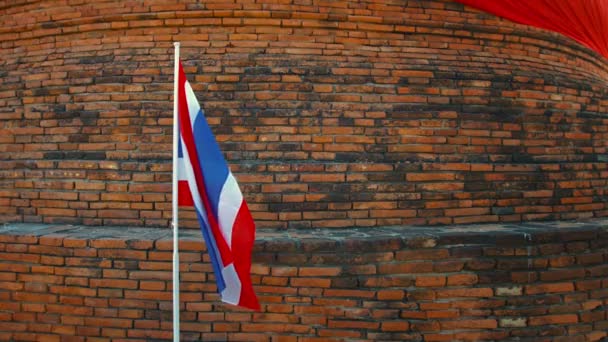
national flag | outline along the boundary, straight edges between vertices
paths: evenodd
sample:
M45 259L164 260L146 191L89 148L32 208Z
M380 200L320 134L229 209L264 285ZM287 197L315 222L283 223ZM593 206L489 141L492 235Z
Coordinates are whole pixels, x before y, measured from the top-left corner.
M178 146L178 201L180 206L194 206L211 261L222 301L228 303L256 310L260 308L258 301L252 286L250 274L252 249L255 238L255 226L249 210L236 181L227 164L191 87L187 80L180 61L178 77L178 118L180 135Z

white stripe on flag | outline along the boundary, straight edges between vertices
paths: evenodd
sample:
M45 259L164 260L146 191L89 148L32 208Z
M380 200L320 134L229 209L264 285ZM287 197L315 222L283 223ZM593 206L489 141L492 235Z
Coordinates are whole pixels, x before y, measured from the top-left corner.
M241 292L241 283L233 263L222 269L222 274L224 278L226 284L226 288L221 292L221 300L224 302L235 305L239 304Z
M185 90L186 100L187 104L192 128L194 128L195 121L200 111L200 106L192 89L188 81L186 81L185 84Z
M187 175L185 169L186 167L183 156L182 158L178 158L178 180L185 181L187 181Z
M220 228L225 239L232 251L232 235L234 223L243 201L243 197L235 178L230 171L220 194L219 202L218 215Z

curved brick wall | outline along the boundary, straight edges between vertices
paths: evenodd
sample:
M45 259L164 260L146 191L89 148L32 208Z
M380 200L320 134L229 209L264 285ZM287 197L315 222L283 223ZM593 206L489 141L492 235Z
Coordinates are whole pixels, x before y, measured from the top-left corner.
M131 225L166 226L170 215L170 160L172 97L172 40L181 41L185 69L250 204L258 226L271 228L362 227L410 224L437 224L583 218L606 216L607 159L608 63L596 54L559 35L507 22L449 1L271 1L157 2L98 1L93 4L67 1L11 1L0 6L0 221L9 222L73 223L91 225ZM196 226L192 213L185 212L182 222Z
M508 340L568 342L602 340L608 332L608 220L592 222L458 226L434 229L409 227L405 232L400 228L322 230L318 232L261 230L255 249L252 280L262 306L260 314L239 310L219 304L212 275L212 268L203 252L200 234L192 230L185 232L181 242L182 336L184 341L286 341L290 342L347 341L485 341ZM58 225L12 224L0 228L0 341L166 341L171 339L172 326L171 315L171 232L165 229L92 227Z

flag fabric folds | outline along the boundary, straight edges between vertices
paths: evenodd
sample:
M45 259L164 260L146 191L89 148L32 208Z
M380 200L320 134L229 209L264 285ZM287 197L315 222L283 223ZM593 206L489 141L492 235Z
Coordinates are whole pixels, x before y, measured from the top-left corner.
M461 3L518 23L537 27L557 32L573 39L585 46L608 58L608 1L603 0L476 0L455 0Z
M180 206L194 206L211 261L222 301L258 311L260 307L252 286L250 274L251 262L251 253L255 237L255 225L235 178L231 172L207 123L203 112L187 79L180 61L178 77L178 116L180 136L178 146L178 202Z

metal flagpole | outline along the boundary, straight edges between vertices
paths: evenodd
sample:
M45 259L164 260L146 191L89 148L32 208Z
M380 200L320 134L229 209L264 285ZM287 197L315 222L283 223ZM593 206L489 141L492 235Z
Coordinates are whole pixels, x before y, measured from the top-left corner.
M178 146L179 139L178 110L178 83L179 61L179 54L180 42L174 42L175 53L174 60L174 98L173 121L173 159L172 182L172 216L173 238L173 342L179 342L180 338L180 310L179 287L180 283L179 278L179 253L178 244L179 240L178 229Z

